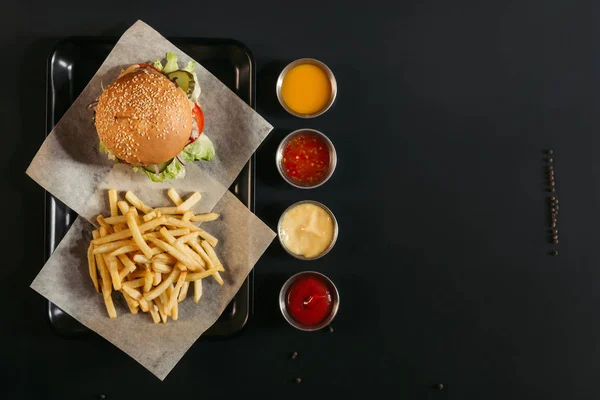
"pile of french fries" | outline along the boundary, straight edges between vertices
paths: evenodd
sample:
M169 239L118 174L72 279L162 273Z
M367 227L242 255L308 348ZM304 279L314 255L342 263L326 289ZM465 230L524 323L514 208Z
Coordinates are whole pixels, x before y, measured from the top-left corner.
M225 283L219 273L225 270L214 249L218 242L217 238L192 223L214 221L220 216L216 213L195 214L190 210L201 198L200 193L195 192L184 201L174 189L169 189L168 194L174 206L153 208L148 206L129 190L125 195L126 201L119 201L116 190L110 189L108 193L110 208L110 218L98 214L97 221L101 228L95 230L87 254L90 276L96 291L102 293L109 317L116 319L117 315L112 296L112 292L120 292L127 304L131 313L135 315L139 311L150 313L154 323L167 322L168 317L178 320L178 303L185 299L191 283L193 283L194 301L198 302L202 295L202 279L212 276L221 286Z

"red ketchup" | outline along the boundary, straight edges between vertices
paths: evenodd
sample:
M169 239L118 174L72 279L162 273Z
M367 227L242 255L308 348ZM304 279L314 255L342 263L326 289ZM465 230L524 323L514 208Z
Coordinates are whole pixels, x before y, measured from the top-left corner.
M316 325L323 321L332 312L332 298L328 286L321 280L313 276L309 276L298 279L293 283L288 291L286 305L289 313L294 320L304 325Z

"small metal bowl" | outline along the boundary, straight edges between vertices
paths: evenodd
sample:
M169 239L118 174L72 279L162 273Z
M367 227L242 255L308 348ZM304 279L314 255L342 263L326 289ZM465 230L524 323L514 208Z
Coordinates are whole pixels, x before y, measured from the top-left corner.
M285 67L280 74L276 83L276 94L280 104L290 114L300 118L313 118L322 115L331 107L335 100L337 95L337 83L333 72L322 62L318 60L310 58L302 58L292 62ZM296 112L289 108L283 99L281 91L284 79L287 73L293 68L303 64L315 65L320 68L327 76L330 82L331 88L331 93L330 98L325 107L317 112L312 114L301 114Z
M320 186L327 182L334 172L337 164L337 156L335 148L330 139L324 134L318 130L303 128L305 129L299 129L290 133L282 140L277 149L276 154L276 165L280 174L285 181L296 188L305 189L312 189ZM288 176L285 172L282 164L283 156L283 152L288 143L297 136L302 135L303 134L314 135L323 140L328 148L329 154L329 166L327 172L320 181L313 183L301 183Z
M326 255L334 246L337 240L339 228L337 220L331 210L323 204L316 201L310 200L303 200L295 203L288 207L282 214L278 222L277 229L277 234L280 243L287 253L298 259L303 260L315 260L320 258ZM333 224L333 237L331 242L329 246L320 254L316 256L311 258L296 254L289 250L285 245L281 237L281 232L283 219L286 213L291 209L296 206L308 203L313 204L322 208L329 214L332 220Z
M331 323L338 312L340 299L338 290L333 282L326 276L318 272L312 271L305 271L296 274L289 278L281 288L279 296L279 304L282 315L290 325L300 330L307 331L316 331L322 329ZM289 313L286 306L286 300L288 292L292 284L298 279L306 276L313 276L325 282L329 289L332 300L332 309L330 313L322 322L317 325L304 325L295 320Z

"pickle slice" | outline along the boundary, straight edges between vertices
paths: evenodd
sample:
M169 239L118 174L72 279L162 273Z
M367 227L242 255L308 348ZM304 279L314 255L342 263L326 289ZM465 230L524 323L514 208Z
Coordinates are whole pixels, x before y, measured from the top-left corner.
M195 84L194 77L193 79L193 74L187 71L181 70L177 70L166 75L173 81L176 82L179 87L185 92L187 96L191 96L194 90Z
M158 164L152 164L142 167L146 170L157 175L164 171L173 160L174 159L169 160L169 161Z

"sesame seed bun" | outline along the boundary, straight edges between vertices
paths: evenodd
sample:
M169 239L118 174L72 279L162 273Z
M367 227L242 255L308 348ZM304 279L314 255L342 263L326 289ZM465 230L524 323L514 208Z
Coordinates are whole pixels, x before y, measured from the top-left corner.
M192 114L189 100L183 91L177 88L175 84L162 74L146 68L134 68L132 72L126 73L105 89L101 95L96 109L95 124L99 137L105 147L114 153L117 158L129 164L142 166L166 162L178 155L188 142L192 129Z

